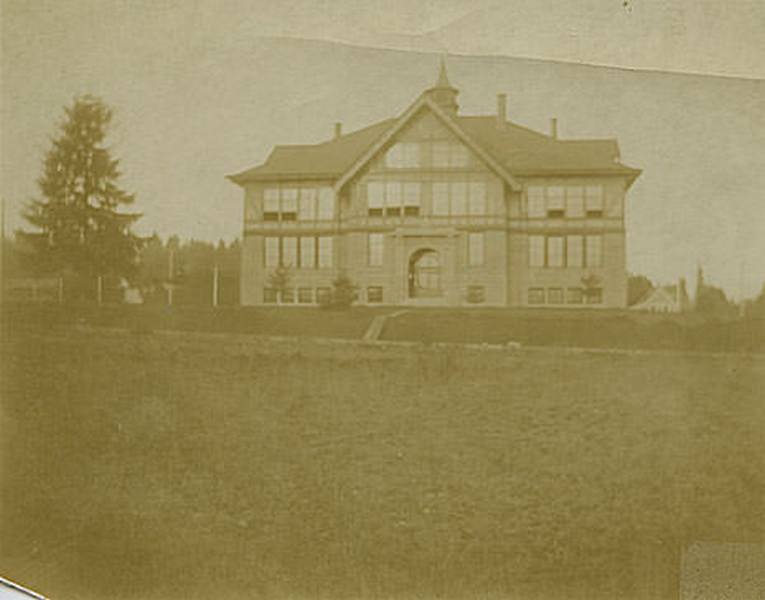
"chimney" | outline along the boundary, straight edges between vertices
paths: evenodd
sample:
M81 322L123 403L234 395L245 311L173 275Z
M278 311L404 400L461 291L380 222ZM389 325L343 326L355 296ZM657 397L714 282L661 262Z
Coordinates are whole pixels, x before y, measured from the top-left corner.
M558 125L557 118L551 118L551 132L550 134L553 139L558 139Z
M502 93L497 95L497 129L504 129L506 121L506 108L507 98L506 94Z
M336 122L334 126L334 137L335 139L339 138L342 134L342 123L340 122Z

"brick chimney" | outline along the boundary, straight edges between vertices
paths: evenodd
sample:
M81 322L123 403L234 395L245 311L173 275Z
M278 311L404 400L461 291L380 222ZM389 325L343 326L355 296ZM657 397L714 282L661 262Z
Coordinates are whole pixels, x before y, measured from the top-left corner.
M551 118L550 124L551 128L550 130L550 134L553 139L558 139L558 123L557 118Z
M506 122L506 111L507 97L505 93L501 93L497 95L497 129L504 129Z
M339 138L342 134L342 123L337 121L334 125L334 137L335 139Z

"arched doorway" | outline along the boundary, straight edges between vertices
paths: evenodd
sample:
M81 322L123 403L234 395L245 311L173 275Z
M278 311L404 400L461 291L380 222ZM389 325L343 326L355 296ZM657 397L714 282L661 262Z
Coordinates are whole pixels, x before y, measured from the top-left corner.
M441 264L439 254L434 249L425 248L414 252L410 258L408 272L409 294L409 298L429 298L442 296L443 292L441 286Z

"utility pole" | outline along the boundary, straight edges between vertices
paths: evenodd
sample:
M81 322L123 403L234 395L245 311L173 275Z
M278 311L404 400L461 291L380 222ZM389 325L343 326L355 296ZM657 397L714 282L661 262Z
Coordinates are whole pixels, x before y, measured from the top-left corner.
M5 296L5 279L6 275L5 264L5 220L6 202L4 197L0 199L0 306L2 306Z

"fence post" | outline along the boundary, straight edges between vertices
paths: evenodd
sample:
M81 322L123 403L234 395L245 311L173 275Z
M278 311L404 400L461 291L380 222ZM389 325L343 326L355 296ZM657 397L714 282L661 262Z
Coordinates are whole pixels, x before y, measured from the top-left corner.
M219 269L216 263L213 270L213 280L212 303L213 307L217 309L218 303L218 297L219 275Z
M102 277L100 274L97 278L97 300L99 307L102 303L103 299L103 284Z
M58 303L61 304L63 303L63 299L64 285L63 277L59 277L58 280Z

